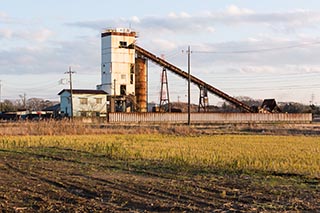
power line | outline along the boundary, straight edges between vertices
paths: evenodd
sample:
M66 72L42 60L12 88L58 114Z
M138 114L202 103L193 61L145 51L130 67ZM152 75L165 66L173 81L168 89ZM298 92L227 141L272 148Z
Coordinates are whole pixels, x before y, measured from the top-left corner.
M7 90L6 88L6 91L12 92L10 93L17 92L26 91L33 93L44 91L49 91L53 89L58 89L61 87L58 85L53 85L55 86L50 86L49 88L49 86L41 88L40 87L38 88L16 88L8 86L8 88L6 85Z
M257 75L251 76L242 76L234 75L233 77L229 76L217 76L213 74L200 75L198 76L204 78L208 79L208 78L213 80L220 81L222 80L223 82L227 81L236 82L248 80L261 81L285 81L292 80L311 79L319 79L320 77L320 73L317 75L303 75L303 74L300 76L289 76L291 75L285 76L280 76L276 75L270 76L255 76Z
M1 100L2 92L2 82L0 79L0 112L2 112L2 98Z
M42 82L42 84L37 83L39 82L34 82L32 86L33 87L28 87L27 84L20 84L20 87L16 86L13 86L8 83L8 85L6 87L17 90L22 89L29 89L27 90L32 89L30 90L35 89L33 90L39 89L43 89L45 87L53 87L57 85L58 85L56 81L52 82L54 81L50 81L46 82ZM35 88L35 84L37 85ZM18 84L13 84L16 85Z
M270 91L285 90L295 90L312 89L320 89L320 84L312 84L310 85L287 85L275 87L255 87L237 88L226 88L223 90L227 90L244 91L259 91L266 90Z
M243 50L235 51L237 50L229 51L193 51L194 53L207 54L242 54L253 53L268 52L282 50L296 48L308 46L312 45L316 45L320 44L320 41L315 42L308 43L293 45L280 47L270 48L257 49L247 50Z

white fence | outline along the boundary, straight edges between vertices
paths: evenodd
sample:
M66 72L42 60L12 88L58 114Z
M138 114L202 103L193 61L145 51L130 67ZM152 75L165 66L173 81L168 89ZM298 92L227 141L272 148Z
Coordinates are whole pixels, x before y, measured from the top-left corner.
M275 122L294 123L308 123L312 122L312 114L310 113L289 114L285 113L274 113L270 114L254 113L191 113L190 116L191 123L271 123ZM111 123L148 123L146 122L155 123L188 123L188 113L109 113L108 121Z

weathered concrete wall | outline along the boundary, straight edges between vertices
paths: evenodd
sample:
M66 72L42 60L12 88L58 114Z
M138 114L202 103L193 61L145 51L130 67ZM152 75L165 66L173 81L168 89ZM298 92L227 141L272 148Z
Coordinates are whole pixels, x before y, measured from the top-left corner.
M276 122L299 123L308 123L312 122L312 113L296 114L277 113L271 114L249 113L191 113L191 122L194 123L269 123ZM162 123L187 123L188 119L188 113L109 113L109 122L114 123L139 123L143 122Z

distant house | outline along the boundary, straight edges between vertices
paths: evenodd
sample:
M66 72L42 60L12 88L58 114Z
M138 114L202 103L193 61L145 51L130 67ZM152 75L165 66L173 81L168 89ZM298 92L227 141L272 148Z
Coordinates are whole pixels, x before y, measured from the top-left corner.
M73 114L73 117L97 117L95 116L101 117L106 116L107 108L106 104L107 102L107 93L102 90L94 90L76 89L72 90L72 101L73 113L71 113L71 98L70 94L71 94L69 89L64 89L57 94L60 96L60 111L62 116L64 115L69 117Z
M46 112L46 114L51 115L49 116L55 118L59 117L60 109L60 104L55 104L55 105L48 107L42 109L42 111Z
M278 106L275 100L276 99L264 99L264 100L260 108L260 112L268 112L277 113L281 112L281 110Z

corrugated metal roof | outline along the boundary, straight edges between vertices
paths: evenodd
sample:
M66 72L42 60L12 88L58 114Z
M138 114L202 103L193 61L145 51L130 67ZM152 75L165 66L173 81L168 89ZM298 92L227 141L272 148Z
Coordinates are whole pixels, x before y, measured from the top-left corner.
M280 108L278 107L276 102L275 99L264 99L263 104L262 102L261 108L268 110L270 112L281 112Z
M60 110L60 104L55 104L55 105L47 107L41 110L44 111L56 111Z
M108 93L102 90L98 90L82 89L73 89L72 92L74 94L105 94L107 95ZM60 95L64 92L69 92L70 94L70 89L64 89L57 94Z

